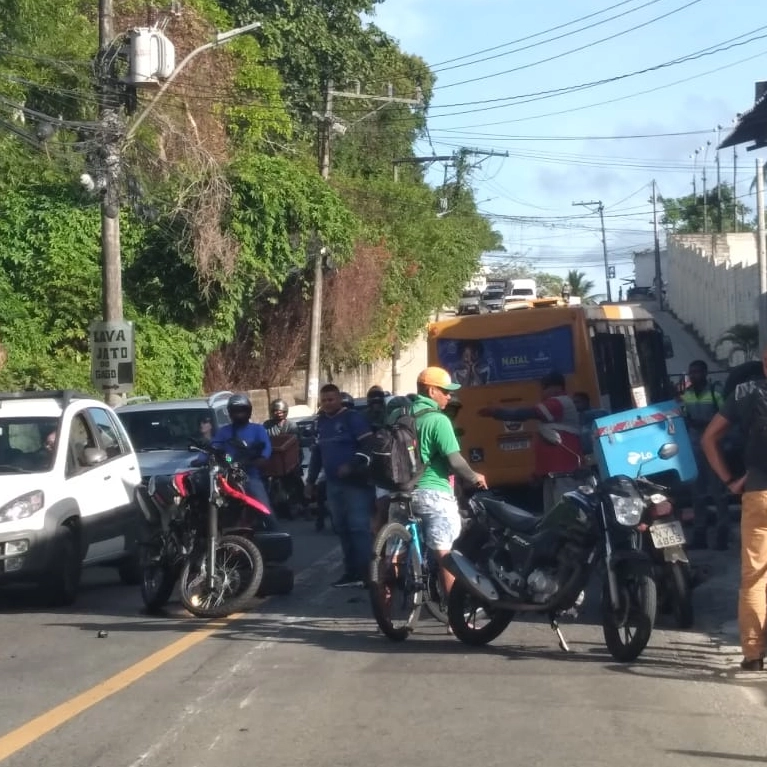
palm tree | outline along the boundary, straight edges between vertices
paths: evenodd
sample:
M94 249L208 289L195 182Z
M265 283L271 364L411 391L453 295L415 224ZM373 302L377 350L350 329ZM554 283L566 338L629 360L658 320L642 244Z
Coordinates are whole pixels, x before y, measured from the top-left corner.
M596 304L602 297L591 292L594 290L595 285L594 281L587 279L585 272L573 269L569 271L565 281L565 285L569 285L571 296L580 297L583 304Z
M726 343L732 344L728 355L728 362L731 363L734 356L738 353L742 354L745 361L750 361L757 357L759 350L759 333L757 323L751 324L738 323L732 326L725 331L716 343L716 349Z

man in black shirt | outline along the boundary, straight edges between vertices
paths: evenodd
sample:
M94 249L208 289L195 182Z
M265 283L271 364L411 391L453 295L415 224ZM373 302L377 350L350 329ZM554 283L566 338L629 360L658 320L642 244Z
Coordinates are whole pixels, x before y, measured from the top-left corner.
M767 622L767 380L745 382L737 386L711 421L702 438L703 451L713 470L732 494L742 494L741 535L741 584L739 596L738 619L744 657L740 668L750 671L761 671L764 666L765 642L765 626ZM740 426L745 436L745 475L737 477L731 474L719 443L729 430L732 424ZM767 373L767 348L761 359Z

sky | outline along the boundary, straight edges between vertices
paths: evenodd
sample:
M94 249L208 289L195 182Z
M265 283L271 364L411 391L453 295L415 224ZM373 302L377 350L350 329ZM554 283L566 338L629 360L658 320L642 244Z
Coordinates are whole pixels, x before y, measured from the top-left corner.
M660 196L675 197L692 193L693 177L701 194L704 167L708 189L716 184L717 125L724 140L737 116L753 106L755 81L767 78L767 21L757 0L592 0L551 0L544 4L506 0L383 0L372 21L400 42L402 50L422 57L436 73L437 81L428 114L428 135L415 146L416 155L448 155L462 147L505 154L486 158L473 170L472 185L481 211L491 216L495 228L502 233L506 250L533 263L538 269L563 276L572 268L585 271L599 293L605 293L605 273L598 213L572 202L603 201L608 259L617 272L611 288L615 299L621 282L633 276L632 252L653 247L651 193L654 179ZM757 155L740 145L734 160L732 148L719 153L721 179L732 184L737 164L737 195L752 211L756 204L750 190ZM436 185L442 181L445 166L435 162L426 178Z

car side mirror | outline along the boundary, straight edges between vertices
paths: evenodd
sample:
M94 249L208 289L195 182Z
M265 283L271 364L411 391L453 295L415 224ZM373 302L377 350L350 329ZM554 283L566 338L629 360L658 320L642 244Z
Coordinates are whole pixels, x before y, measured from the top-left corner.
M106 452L98 448L85 448L83 451L83 462L85 466L92 467L96 466L106 461L108 457Z
M561 434L550 426L546 424L541 424L539 427L539 434L547 443L552 445L561 446L563 442Z
M666 443L660 447L658 453L658 457L663 460L668 460L676 456L679 452L679 448L677 444L673 443Z

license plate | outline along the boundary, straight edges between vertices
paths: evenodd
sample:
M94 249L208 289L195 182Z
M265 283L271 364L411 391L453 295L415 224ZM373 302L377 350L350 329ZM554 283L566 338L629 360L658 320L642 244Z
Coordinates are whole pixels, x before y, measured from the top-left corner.
M531 445L531 439L517 439L515 440L504 440L499 443L499 446L502 451L517 451L529 449Z
M656 548L660 549L678 545L683 545L685 542L685 537L681 523L677 521L667 523L655 524L650 527L650 532L653 543Z

